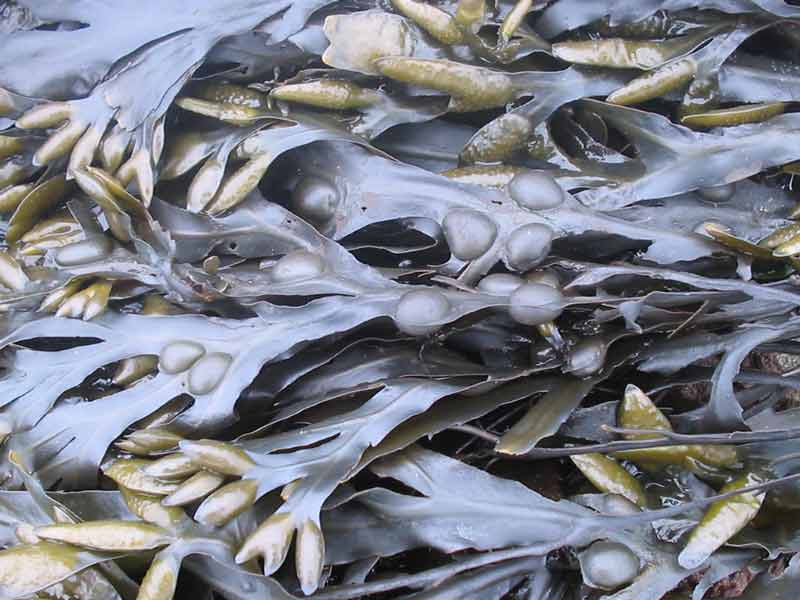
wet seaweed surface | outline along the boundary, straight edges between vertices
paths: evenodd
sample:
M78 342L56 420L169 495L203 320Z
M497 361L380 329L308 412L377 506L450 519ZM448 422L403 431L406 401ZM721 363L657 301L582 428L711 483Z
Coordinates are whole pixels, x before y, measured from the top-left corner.
M800 584L800 206L794 178L800 171L800 3L785 0L198 0L1 0L0 22L0 598L73 600L272 599L677 600L795 598Z

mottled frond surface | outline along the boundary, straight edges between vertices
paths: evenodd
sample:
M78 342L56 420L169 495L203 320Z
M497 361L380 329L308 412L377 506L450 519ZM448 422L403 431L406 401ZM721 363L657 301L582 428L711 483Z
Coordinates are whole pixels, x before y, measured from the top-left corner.
M786 0L0 0L0 598L23 600L293 600L576 600L795 599L800 585L800 201L800 2Z

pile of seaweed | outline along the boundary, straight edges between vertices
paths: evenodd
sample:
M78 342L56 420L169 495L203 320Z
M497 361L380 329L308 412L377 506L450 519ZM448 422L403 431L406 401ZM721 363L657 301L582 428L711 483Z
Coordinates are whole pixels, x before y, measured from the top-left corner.
M0 597L81 600L345 599L488 600L795 598L800 581L800 219L794 183L800 164L800 4L781 0L115 0L5 0L0 2L0 453Z

